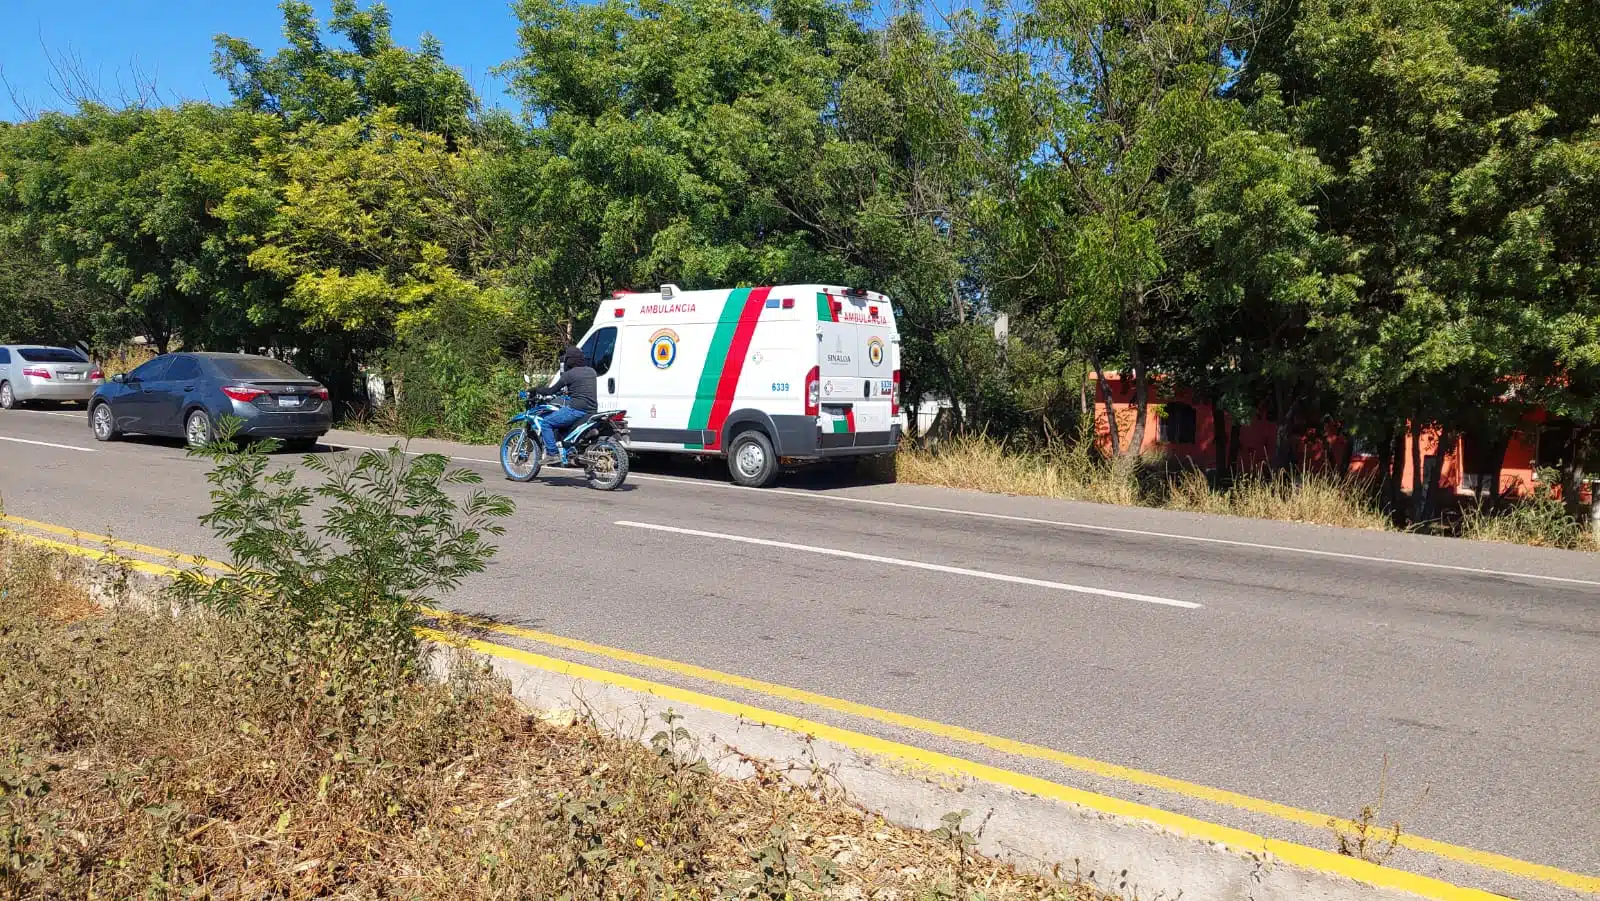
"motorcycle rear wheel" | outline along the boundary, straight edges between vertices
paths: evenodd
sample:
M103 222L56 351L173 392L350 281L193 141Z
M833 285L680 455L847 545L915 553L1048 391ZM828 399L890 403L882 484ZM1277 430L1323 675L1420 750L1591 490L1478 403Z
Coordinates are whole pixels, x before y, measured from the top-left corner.
M540 440L529 433L527 429L518 427L508 432L501 445L500 458L503 470L508 479L520 482L527 482L536 478L541 468L543 451Z
M616 440L609 438L604 438L595 442L584 455L584 463L589 486L594 489L605 491L615 490L623 485L629 472L629 461L626 449Z

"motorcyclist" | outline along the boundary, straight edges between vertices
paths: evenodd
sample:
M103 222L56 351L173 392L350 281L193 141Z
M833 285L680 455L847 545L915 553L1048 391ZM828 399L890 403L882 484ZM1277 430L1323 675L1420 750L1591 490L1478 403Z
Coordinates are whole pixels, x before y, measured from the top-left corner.
M598 408L596 370L589 364L583 351L575 346L568 346L561 353L563 371L557 381L535 393L545 397L559 396L563 400L560 408L541 418L540 424L541 434L546 454L552 460L559 458L562 467L570 464L568 449L558 443L558 436L571 426L581 421Z

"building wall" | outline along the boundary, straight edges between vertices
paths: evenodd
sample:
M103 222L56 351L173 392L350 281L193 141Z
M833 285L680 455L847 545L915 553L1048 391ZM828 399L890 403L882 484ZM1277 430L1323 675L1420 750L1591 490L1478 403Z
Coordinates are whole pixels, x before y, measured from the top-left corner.
M1192 392L1182 389L1169 391L1152 384L1142 451L1147 454L1160 455L1203 469L1215 468L1214 411L1212 405L1196 400ZM1277 425L1263 415L1240 426L1237 456L1241 470L1254 470L1270 465L1277 441ZM1325 435L1326 441L1312 433L1295 438L1294 459L1312 469L1331 466L1342 455L1345 439L1335 435ZM1121 446L1126 454L1138 418L1131 384L1113 376L1107 378L1117 419ZM1161 408L1178 403L1187 404L1195 409L1195 433L1193 442L1174 443L1161 441ZM1091 397L1093 401L1098 445L1108 454L1111 449L1109 422L1097 388L1091 385Z
M1157 454L1206 470L1216 467L1212 406L1196 400L1189 390L1168 390L1152 383L1142 452ZM1529 415L1525 428L1513 434L1503 458L1500 485L1505 496L1524 496L1531 493L1534 477L1538 433L1546 417L1540 412ZM1241 469L1247 471L1271 465L1278 427L1263 414L1240 426L1238 457ZM1346 438L1330 434L1320 436L1314 431L1295 436L1293 452L1296 463L1311 469L1331 469L1340 461ZM1439 485L1442 494L1474 494L1476 475L1465 471L1464 443L1459 437L1443 450ZM1184 402L1195 409L1195 441L1169 444L1160 439L1160 415L1164 405ZM1132 382L1110 375L1106 381L1111 392L1122 446L1125 454L1137 419ZM1111 449L1109 425L1097 385L1091 381L1090 396L1093 402L1098 445L1108 454ZM1420 436L1425 473L1430 464L1428 458L1440 454L1440 430L1427 428ZM1411 435L1406 434L1401 489L1409 494L1418 478L1411 464ZM1351 473L1378 476L1376 454L1354 454L1351 458Z

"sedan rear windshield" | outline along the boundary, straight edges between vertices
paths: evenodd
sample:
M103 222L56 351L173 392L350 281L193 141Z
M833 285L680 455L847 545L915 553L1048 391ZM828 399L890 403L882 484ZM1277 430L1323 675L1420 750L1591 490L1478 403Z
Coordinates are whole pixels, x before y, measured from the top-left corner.
M23 361L37 363L87 363L88 359L76 351L63 348L19 348L17 353Z
M284 362L266 357L248 357L213 359L213 363L224 377L245 380L268 379L290 379L303 380L307 377Z

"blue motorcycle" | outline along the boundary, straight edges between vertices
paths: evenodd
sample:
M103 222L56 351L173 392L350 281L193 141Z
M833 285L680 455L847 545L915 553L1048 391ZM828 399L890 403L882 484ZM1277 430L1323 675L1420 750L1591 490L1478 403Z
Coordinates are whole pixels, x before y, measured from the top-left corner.
M614 491L625 482L629 469L629 460L625 445L628 432L624 411L600 411L589 415L571 427L565 436L560 436L557 441L583 469L589 486L597 490ZM512 428L503 439L500 455L503 470L510 480L527 482L536 478L543 464L544 449L541 437L541 424L544 418L562 406L527 389L518 393L526 408L511 418Z

